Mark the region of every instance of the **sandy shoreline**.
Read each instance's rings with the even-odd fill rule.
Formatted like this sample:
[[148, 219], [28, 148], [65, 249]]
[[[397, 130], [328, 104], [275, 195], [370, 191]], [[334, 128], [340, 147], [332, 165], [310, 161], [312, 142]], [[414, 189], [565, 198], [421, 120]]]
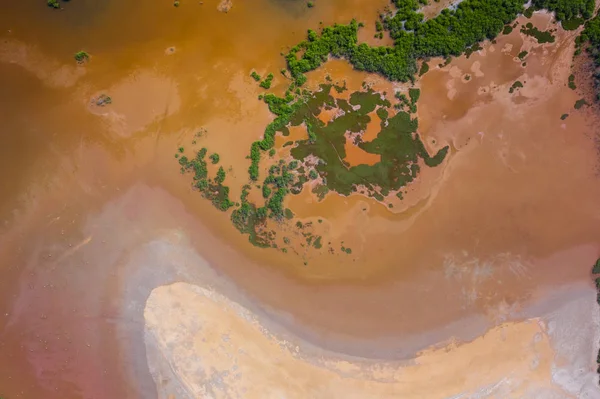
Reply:
[[[312, 347], [296, 340], [284, 339], [265, 326], [266, 321], [213, 290], [183, 283], [156, 288], [150, 296], [145, 310], [147, 347], [149, 359], [159, 391], [169, 391], [170, 386], [184, 387], [194, 397], [271, 397], [277, 392], [288, 397], [396, 397], [400, 395], [407, 398], [494, 397], [501, 392], [508, 397], [531, 398], [552, 398], [556, 397], [591, 398], [600, 396], [594, 365], [594, 354], [589, 351], [590, 344], [597, 345], [600, 334], [594, 291], [588, 287], [570, 287], [569, 299], [556, 309], [548, 309], [544, 316], [515, 323], [505, 323], [469, 343], [424, 351], [411, 362], [399, 362], [359, 359]], [[586, 323], [590, 326], [573, 335], [572, 328]], [[435, 387], [425, 384], [435, 375]], [[460, 375], [469, 375], [468, 379], [456, 378]], [[589, 323], [590, 311], [594, 319]]]

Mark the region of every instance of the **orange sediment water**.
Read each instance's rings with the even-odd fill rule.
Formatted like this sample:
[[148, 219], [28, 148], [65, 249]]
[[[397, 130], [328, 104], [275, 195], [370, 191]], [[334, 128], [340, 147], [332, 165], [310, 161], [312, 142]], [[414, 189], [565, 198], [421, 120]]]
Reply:
[[[600, 236], [595, 116], [572, 110], [577, 94], [566, 87], [575, 33], [556, 32], [556, 43], [535, 47], [516, 30], [468, 58], [462, 56], [443, 69], [430, 60], [432, 70], [418, 82], [422, 92], [418, 106], [419, 132], [430, 153], [450, 143], [451, 155], [440, 167], [422, 171], [417, 180], [403, 190], [403, 200], [393, 199], [392, 207], [358, 195], [344, 197], [329, 193], [322, 202], [307, 190], [286, 203], [325, 242], [322, 249], [298, 247], [298, 254], [254, 248], [230, 223], [229, 215], [217, 211], [190, 188], [189, 176], [181, 176], [174, 154], [181, 145], [187, 153], [204, 146], [220, 154], [233, 198], [239, 198], [240, 187], [248, 181], [248, 150], [273, 117], [256, 97], [262, 92], [248, 74], [274, 72], [274, 92], [282, 94], [287, 83], [278, 72], [285, 64], [279, 53], [303, 39], [307, 29], [372, 14], [388, 2], [335, 1], [320, 3], [314, 9], [267, 0], [256, 3], [235, 2], [227, 14], [217, 12], [217, 1], [133, 5], [116, 2], [63, 2], [64, 11], [52, 11], [43, 4], [16, 2], [0, 15], [0, 75], [2, 79], [0, 186], [0, 350], [7, 361], [0, 362], [0, 394], [13, 398], [143, 397], [154, 389], [147, 369], [136, 367], [144, 353], [130, 354], [127, 338], [139, 333], [139, 320], [126, 318], [122, 306], [143, 307], [144, 295], [124, 303], [130, 274], [146, 272], [143, 264], [133, 271], [126, 267], [134, 251], [173, 235], [189, 237], [189, 245], [280, 322], [325, 345], [334, 341], [359, 346], [376, 338], [416, 335], [476, 314], [493, 324], [526, 302], [537, 289], [588, 279], [589, 264], [597, 257]], [[367, 81], [393, 101], [393, 92], [407, 86], [353, 70], [343, 60], [332, 60], [310, 75], [309, 86], [323, 82], [326, 74], [349, 85], [344, 97]], [[287, 155], [283, 143], [307, 133], [298, 126], [289, 137], [276, 137], [278, 154]], [[89, 64], [77, 67], [72, 55], [83, 48], [92, 55]], [[193, 279], [194, 265], [183, 263], [174, 280]], [[112, 96], [113, 104], [101, 108], [90, 102], [102, 92]], [[373, 139], [380, 121], [374, 113], [365, 135]], [[509, 94], [508, 89], [517, 78], [525, 83], [517, 93]], [[529, 51], [525, 66], [515, 57], [523, 48]], [[548, 16], [534, 15], [535, 26], [547, 24]], [[299, 231], [284, 224], [282, 233], [301, 236]], [[368, 161], [350, 150], [350, 163]], [[160, 275], [162, 265], [153, 265], [151, 272]], [[340, 253], [341, 241], [352, 253]]]

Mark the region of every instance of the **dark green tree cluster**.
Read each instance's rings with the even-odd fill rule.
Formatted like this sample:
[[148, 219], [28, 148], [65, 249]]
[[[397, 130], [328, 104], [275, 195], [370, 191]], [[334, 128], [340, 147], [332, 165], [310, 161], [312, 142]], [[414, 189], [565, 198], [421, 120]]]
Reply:
[[[179, 158], [182, 174], [189, 171], [193, 172], [194, 187], [202, 193], [204, 197], [210, 200], [216, 208], [225, 211], [235, 205], [229, 198], [229, 187], [223, 185], [226, 175], [225, 170], [221, 166], [213, 180], [208, 177], [207, 164], [205, 160], [207, 149], [203, 148], [197, 152], [195, 157], [190, 160], [185, 154]], [[178, 151], [182, 153], [183, 146]]]
[[530, 36], [535, 37], [539, 44], [548, 43], [554, 43], [555, 39], [551, 32], [547, 31], [540, 31], [538, 28], [534, 27], [532, 23], [527, 23], [525, 26], [521, 27], [521, 33]]
[[290, 193], [290, 187], [296, 182], [296, 174], [290, 170], [289, 165], [285, 165], [285, 161], [281, 160], [279, 165], [274, 165], [270, 168], [269, 173], [263, 183], [263, 196], [266, 200], [266, 206], [270, 212], [269, 216], [275, 219], [281, 220], [284, 216], [285, 210], [283, 203], [286, 195]]
[[304, 103], [299, 99], [292, 103], [294, 97], [290, 94], [282, 98], [269, 93], [263, 97], [263, 101], [269, 106], [269, 110], [277, 116], [274, 121], [269, 124], [266, 128], [262, 140], [253, 142], [250, 153], [251, 164], [249, 168], [249, 175], [252, 180], [257, 180], [259, 175], [258, 167], [261, 156], [261, 151], [267, 151], [274, 147], [275, 139], [275, 134], [279, 131], [286, 127], [292, 114]]
[[266, 89], [270, 89], [274, 75], [271, 73], [269, 73], [265, 79], [260, 83], [260, 87]]
[[579, 18], [588, 19], [592, 17], [595, 9], [595, 0], [533, 0], [533, 6], [537, 9], [545, 9], [556, 13], [556, 18], [561, 21], [565, 21]]
[[438, 56], [460, 55], [467, 49], [480, 41], [496, 37], [506, 24], [514, 20], [518, 14], [523, 11], [523, 0], [463, 0], [455, 10], [444, 9], [437, 17], [424, 21], [423, 14], [417, 12], [419, 4], [416, 0], [394, 0], [398, 11], [392, 16], [383, 16], [383, 25], [395, 42], [393, 47], [372, 47], [364, 43], [358, 44], [357, 35], [359, 24], [353, 20], [350, 24], [325, 27], [319, 36], [314, 30], [309, 30], [307, 39], [291, 49], [286, 58], [288, 68], [297, 85], [302, 85], [306, 79], [304, 73], [316, 69], [330, 57], [345, 58], [357, 69], [381, 74], [391, 80], [398, 81], [412, 80], [417, 71], [416, 59]]
[[587, 45], [586, 50], [592, 59], [595, 65], [595, 68], [592, 73], [592, 79], [593, 79], [596, 91], [596, 100], [600, 102], [600, 14], [586, 22], [584, 31], [582, 33], [577, 39], [577, 44], [579, 48], [576, 53], [580, 53], [582, 45]]

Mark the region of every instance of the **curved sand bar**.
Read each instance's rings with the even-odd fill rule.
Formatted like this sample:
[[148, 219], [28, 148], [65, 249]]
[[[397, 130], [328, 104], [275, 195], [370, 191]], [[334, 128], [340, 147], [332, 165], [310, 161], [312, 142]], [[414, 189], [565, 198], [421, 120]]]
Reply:
[[598, 398], [600, 393], [595, 382], [597, 375], [593, 372], [594, 352], [589, 349], [598, 342], [598, 319], [593, 288], [574, 289], [557, 309], [542, 316], [519, 322], [503, 324], [471, 342], [460, 345], [454, 344], [424, 351], [411, 362], [377, 361], [353, 358], [313, 348], [304, 349], [308, 344], [278, 338], [278, 334], [265, 327], [261, 319], [244, 307], [213, 290], [185, 283], [177, 283], [153, 289], [144, 311], [146, 327], [146, 347], [150, 366], [160, 397], [225, 398], [416, 398]]

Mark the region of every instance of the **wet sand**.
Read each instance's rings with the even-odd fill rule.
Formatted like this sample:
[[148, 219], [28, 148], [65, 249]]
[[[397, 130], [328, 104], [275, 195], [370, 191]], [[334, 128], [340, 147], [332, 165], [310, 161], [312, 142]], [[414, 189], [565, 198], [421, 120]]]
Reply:
[[[439, 358], [439, 373], [444, 374], [442, 352], [449, 351], [447, 364], [468, 368], [455, 362], [482, 352], [480, 384], [493, 384], [513, 364], [541, 388], [561, 389], [553, 379], [549, 369], [561, 344], [553, 341], [549, 314], [571, 314], [582, 319], [556, 322], [561, 326], [585, 324], [585, 313], [565, 311], [570, 305], [586, 310], [595, 299], [588, 272], [600, 252], [599, 183], [595, 115], [572, 110], [578, 95], [566, 87], [575, 33], [558, 33], [555, 45], [534, 46], [516, 31], [480, 52], [424, 75], [418, 113], [421, 133], [429, 150], [451, 143], [453, 151], [445, 164], [407, 188], [406, 201], [391, 208], [364, 197], [329, 195], [322, 203], [302, 194], [288, 204], [303, 221], [324, 219], [316, 228], [352, 247], [352, 256], [315, 251], [299, 256], [254, 248], [230, 224], [228, 215], [218, 212], [191, 190], [172, 156], [180, 145], [190, 148], [197, 132], [207, 129], [197, 143], [221, 154], [234, 196], [247, 178], [247, 150], [272, 117], [256, 98], [260, 91], [248, 75], [254, 67], [262, 74], [284, 67], [279, 52], [303, 38], [306, 29], [369, 14], [377, 6], [363, 2], [323, 2], [313, 9], [267, 0], [258, 7], [236, 2], [227, 14], [217, 12], [217, 2], [150, 5], [80, 2], [65, 3], [65, 10], [56, 13], [30, 1], [11, 5], [11, 12], [0, 15], [0, 71], [2, 78], [2, 117], [0, 229], [0, 350], [8, 361], [0, 362], [0, 394], [11, 398], [186, 397], [188, 389], [200, 389], [208, 380], [190, 375], [180, 345], [198, 338], [193, 326], [177, 330], [173, 323], [193, 323], [188, 314], [205, 307], [202, 323], [214, 333], [254, 334], [258, 359], [279, 359], [306, 379], [293, 380], [296, 386], [279, 385], [277, 371], [265, 367], [265, 375], [249, 375], [247, 382], [273, 375], [273, 389], [302, 396], [299, 386], [350, 373], [353, 391], [383, 396], [392, 391], [419, 397], [418, 381], [429, 374], [414, 366], [400, 372], [398, 362], [418, 358], [425, 364]], [[310, 75], [312, 85], [327, 73], [357, 89], [365, 79], [389, 95], [404, 86], [352, 70], [339, 60]], [[583, 370], [575, 395], [591, 380], [598, 340], [596, 322], [576, 341], [587, 347], [589, 358], [565, 359], [564, 370]], [[357, 365], [357, 357], [379, 365], [384, 379], [415, 382], [415, 386], [383, 386]], [[450, 381], [431, 394], [443, 397], [483, 387], [476, 381]], [[270, 346], [264, 334], [293, 339], [302, 353], [302, 359]], [[510, 338], [508, 346], [528, 346], [537, 332], [543, 336], [523, 358], [499, 345], [503, 330]], [[189, 383], [167, 384], [157, 376], [167, 363], [178, 368], [172, 380], [187, 378]], [[77, 67], [71, 55], [83, 47], [93, 55], [89, 64]], [[101, 92], [113, 96], [113, 105], [97, 108], [89, 102]], [[576, 288], [565, 299], [550, 301], [549, 294], [573, 283]], [[469, 343], [438, 351], [426, 348], [452, 338]], [[225, 351], [211, 355], [213, 364], [222, 364], [233, 353]], [[261, 332], [235, 314], [258, 320], [268, 330]], [[517, 78], [525, 82], [524, 88], [509, 96], [508, 89]], [[174, 333], [182, 339], [169, 349], [161, 346]], [[540, 366], [526, 375], [527, 364], [539, 354]], [[530, 51], [525, 68], [516, 56], [523, 48]], [[200, 354], [215, 348], [209, 340], [196, 348]], [[507, 364], [492, 366], [490, 362], [505, 353]], [[312, 364], [324, 353], [331, 367]], [[536, 14], [534, 21], [541, 29], [548, 20]], [[236, 328], [217, 322], [229, 316]], [[315, 397], [330, 397], [333, 391], [320, 390]], [[284, 90], [278, 74], [273, 90]], [[235, 334], [238, 345], [251, 345]], [[176, 308], [183, 299], [191, 306]], [[156, 322], [167, 317], [172, 323]]]

